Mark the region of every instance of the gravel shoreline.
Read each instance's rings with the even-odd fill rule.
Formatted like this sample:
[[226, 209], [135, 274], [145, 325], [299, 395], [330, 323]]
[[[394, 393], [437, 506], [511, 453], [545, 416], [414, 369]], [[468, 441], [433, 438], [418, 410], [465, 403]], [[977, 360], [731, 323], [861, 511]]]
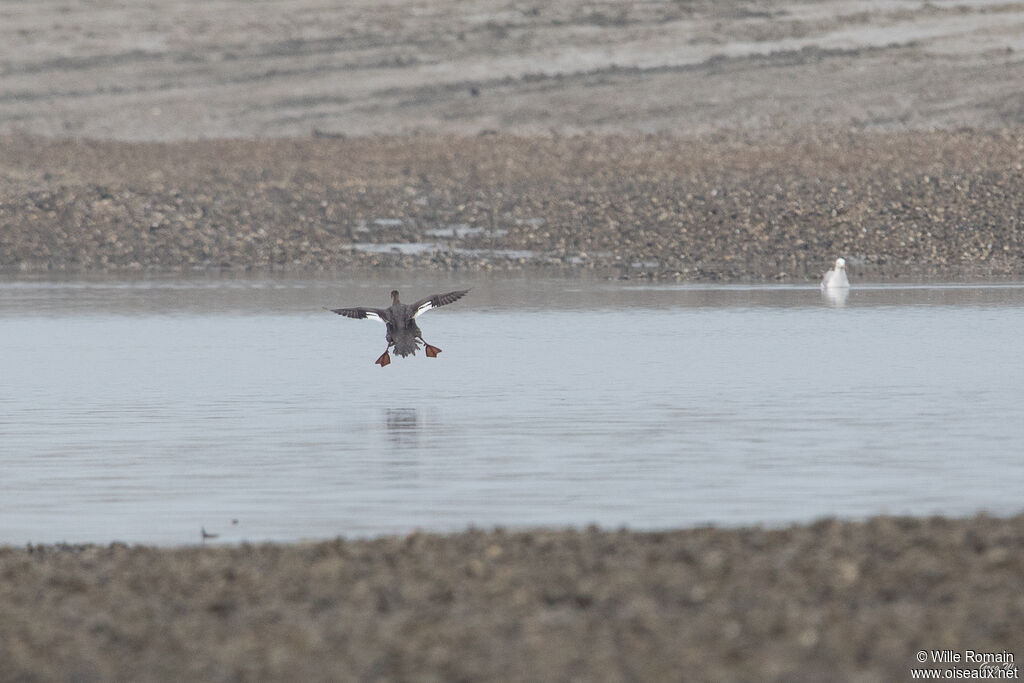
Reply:
[[909, 679], [917, 651], [939, 649], [1024, 653], [1019, 627], [1024, 619], [1024, 515], [1006, 519], [979, 516], [967, 519], [879, 517], [862, 522], [824, 521], [777, 530], [703, 528], [649, 533], [597, 530], [480, 531], [310, 543], [166, 548], [122, 545], [0, 548], [0, 680], [306, 680], [525, 680], [888, 681]]
[[139, 143], [69, 140], [17, 136], [0, 139], [0, 272], [233, 270], [329, 271], [354, 267], [412, 267], [447, 270], [511, 270], [536, 267], [592, 272], [609, 277], [688, 281], [804, 281], [817, 279], [837, 255], [846, 256], [853, 278], [1019, 279], [1024, 273], [1024, 131], [870, 132], [813, 128], [796, 134], [738, 133], [729, 135], [435, 136]]

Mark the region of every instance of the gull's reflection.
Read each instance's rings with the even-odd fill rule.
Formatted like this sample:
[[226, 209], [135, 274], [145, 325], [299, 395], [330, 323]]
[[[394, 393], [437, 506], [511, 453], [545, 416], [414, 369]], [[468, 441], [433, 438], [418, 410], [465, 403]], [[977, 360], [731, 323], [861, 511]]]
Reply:
[[850, 294], [850, 288], [821, 288], [822, 300], [827, 304], [833, 307], [844, 307]]
[[415, 408], [387, 408], [385, 412], [385, 423], [388, 439], [393, 445], [403, 448], [414, 448], [418, 446], [421, 431], [419, 415]]

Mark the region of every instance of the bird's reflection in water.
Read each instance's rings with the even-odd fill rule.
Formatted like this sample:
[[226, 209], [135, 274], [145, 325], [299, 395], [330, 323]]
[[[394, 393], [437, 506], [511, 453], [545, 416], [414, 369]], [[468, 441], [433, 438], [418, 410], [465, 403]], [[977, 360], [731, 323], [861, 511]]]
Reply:
[[420, 419], [417, 409], [413, 408], [387, 408], [385, 412], [385, 425], [389, 442], [396, 447], [408, 449], [418, 447], [421, 430]]
[[830, 306], [838, 308], [844, 307], [850, 294], [850, 288], [823, 288], [821, 291], [823, 301]]

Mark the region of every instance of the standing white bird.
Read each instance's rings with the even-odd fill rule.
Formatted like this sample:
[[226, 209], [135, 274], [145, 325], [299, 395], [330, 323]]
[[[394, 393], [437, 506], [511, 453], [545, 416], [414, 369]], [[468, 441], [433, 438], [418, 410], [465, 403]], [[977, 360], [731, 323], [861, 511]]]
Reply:
[[841, 257], [836, 259], [834, 267], [825, 273], [820, 284], [822, 290], [831, 289], [848, 289], [850, 286], [846, 271], [846, 263], [844, 258]]

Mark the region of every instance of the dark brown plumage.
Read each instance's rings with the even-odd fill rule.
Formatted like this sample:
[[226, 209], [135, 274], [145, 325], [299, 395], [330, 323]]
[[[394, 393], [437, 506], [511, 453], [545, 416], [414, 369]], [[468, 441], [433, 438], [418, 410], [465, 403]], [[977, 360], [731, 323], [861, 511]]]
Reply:
[[387, 309], [364, 307], [329, 309], [334, 313], [356, 319], [370, 318], [380, 320], [387, 325], [386, 337], [389, 347], [375, 362], [383, 367], [390, 363], [389, 349], [393, 346], [396, 354], [404, 357], [415, 354], [422, 341], [427, 357], [436, 357], [442, 350], [426, 343], [416, 322], [415, 318], [428, 310], [452, 303], [466, 294], [468, 289], [432, 295], [410, 305], [401, 303], [399, 299], [399, 293], [396, 289], [391, 292], [393, 303]]

